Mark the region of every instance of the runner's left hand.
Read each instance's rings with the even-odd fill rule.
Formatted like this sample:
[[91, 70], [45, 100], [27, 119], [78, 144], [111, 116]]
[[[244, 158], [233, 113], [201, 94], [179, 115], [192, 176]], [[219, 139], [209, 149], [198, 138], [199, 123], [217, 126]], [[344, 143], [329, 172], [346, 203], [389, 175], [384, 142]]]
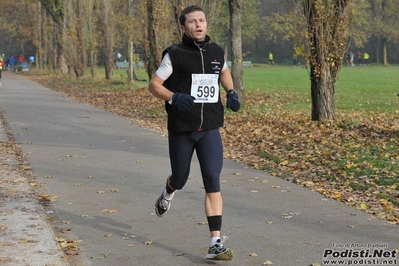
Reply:
[[240, 104], [236, 90], [233, 89], [228, 91], [226, 97], [227, 95], [227, 100], [226, 104], [227, 108], [231, 109], [232, 111], [237, 112], [240, 108]]

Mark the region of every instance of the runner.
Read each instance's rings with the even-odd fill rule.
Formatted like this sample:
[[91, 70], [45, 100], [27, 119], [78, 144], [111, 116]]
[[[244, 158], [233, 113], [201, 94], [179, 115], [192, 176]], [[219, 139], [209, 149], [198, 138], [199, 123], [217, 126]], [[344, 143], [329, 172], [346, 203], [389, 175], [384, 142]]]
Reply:
[[0, 88], [2, 86], [1, 82], [2, 74], [3, 67], [5, 66], [4, 62], [3, 57], [0, 57]]
[[168, 127], [169, 151], [172, 174], [166, 179], [166, 187], [156, 202], [155, 207], [156, 214], [161, 217], [169, 210], [175, 191], [182, 189], [188, 180], [192, 156], [195, 149], [199, 161], [205, 190], [205, 212], [207, 217], [210, 233], [210, 243], [206, 259], [229, 260], [233, 259], [233, 251], [223, 245], [227, 237], [221, 236], [223, 202], [220, 190], [220, 174], [223, 162], [223, 147], [219, 127], [223, 127], [224, 119], [224, 111], [221, 101], [219, 83], [225, 88], [227, 99], [227, 107], [236, 112], [240, 109], [240, 105], [237, 94], [233, 87], [233, 81], [225, 60], [223, 49], [211, 41], [207, 33], [207, 23], [205, 14], [202, 8], [198, 6], [189, 6], [183, 10], [179, 19], [183, 35], [182, 42], [171, 46], [163, 52], [163, 60], [154, 77], [149, 84], [149, 90], [157, 97], [165, 101], [165, 108], [168, 115]]

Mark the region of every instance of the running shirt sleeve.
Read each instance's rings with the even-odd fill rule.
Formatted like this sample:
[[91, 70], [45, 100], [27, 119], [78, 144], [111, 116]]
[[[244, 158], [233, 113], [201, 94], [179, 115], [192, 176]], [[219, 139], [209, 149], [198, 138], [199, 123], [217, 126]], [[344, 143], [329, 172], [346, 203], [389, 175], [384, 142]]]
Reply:
[[161, 64], [157, 70], [155, 74], [163, 80], [167, 80], [172, 73], [173, 71], [172, 63], [170, 57], [168, 53], [166, 53], [163, 58]]
[[223, 72], [227, 67], [227, 63], [225, 62], [227, 62], [225, 57], [225, 59], [224, 62], [225, 60], [222, 70]]

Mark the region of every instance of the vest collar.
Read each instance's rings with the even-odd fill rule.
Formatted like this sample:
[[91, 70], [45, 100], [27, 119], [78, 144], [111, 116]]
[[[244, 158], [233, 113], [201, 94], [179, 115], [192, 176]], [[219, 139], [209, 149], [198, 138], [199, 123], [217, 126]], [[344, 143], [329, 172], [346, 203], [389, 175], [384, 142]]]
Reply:
[[193, 39], [185, 34], [183, 34], [182, 41], [185, 45], [195, 48], [204, 49], [210, 41], [210, 38], [207, 34], [204, 41], [197, 41]]

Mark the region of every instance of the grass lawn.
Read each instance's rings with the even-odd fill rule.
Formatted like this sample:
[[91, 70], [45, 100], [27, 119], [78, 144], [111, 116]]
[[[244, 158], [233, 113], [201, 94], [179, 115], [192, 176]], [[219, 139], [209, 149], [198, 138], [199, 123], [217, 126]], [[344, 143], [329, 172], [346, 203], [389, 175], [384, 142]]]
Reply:
[[[399, 67], [343, 67], [341, 71], [336, 85], [335, 96], [335, 107], [337, 112], [343, 112], [356, 111], [366, 113], [371, 112], [398, 113], [399, 107], [399, 98], [397, 95], [399, 92]], [[286, 102], [286, 108], [290, 109], [307, 111], [311, 111], [310, 83], [308, 69], [304, 68], [265, 67], [244, 68], [244, 87], [246, 91], [249, 91], [257, 89], [274, 94], [278, 93], [291, 94], [291, 101]]]

